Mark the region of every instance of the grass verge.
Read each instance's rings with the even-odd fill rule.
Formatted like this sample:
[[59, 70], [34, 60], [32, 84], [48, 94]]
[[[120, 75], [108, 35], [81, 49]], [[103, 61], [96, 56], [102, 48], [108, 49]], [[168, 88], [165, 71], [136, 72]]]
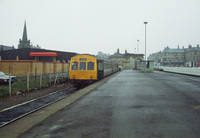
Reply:
[[[29, 91], [30, 91], [34, 90], [39, 89], [45, 88], [50, 86], [50, 82], [49, 78], [43, 78], [42, 80], [42, 84], [41, 88], [40, 87], [40, 78], [30, 78], [29, 83]], [[15, 94], [17, 94], [17, 92], [28, 92], [27, 85], [27, 80], [23, 78], [19, 79], [17, 79], [17, 81], [11, 85], [11, 91], [12, 95]], [[9, 96], [9, 85], [0, 85], [0, 97], [4, 97]], [[61, 77], [59, 78], [58, 79], [57, 83], [66, 81], [66, 78]], [[51, 85], [55, 84], [54, 83], [54, 78], [52, 78], [51, 81]]]

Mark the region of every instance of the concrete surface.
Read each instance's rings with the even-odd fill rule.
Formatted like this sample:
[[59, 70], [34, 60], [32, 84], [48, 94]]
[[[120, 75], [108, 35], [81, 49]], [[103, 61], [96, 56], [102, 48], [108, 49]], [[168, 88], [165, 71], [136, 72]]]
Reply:
[[59, 110], [69, 105], [83, 96], [90, 92], [98, 86], [100, 85], [116, 74], [113, 75], [105, 79], [95, 83], [83, 89], [82, 89], [71, 95], [53, 104], [27, 116], [8, 125], [2, 128], [0, 128], [0, 138], [13, 138], [17, 137], [35, 125], [39, 123], [55, 113]]
[[185, 74], [189, 75], [193, 75], [200, 76], [200, 68], [198, 67], [199, 68], [195, 67], [190, 68], [188, 67], [167, 67], [161, 66], [160, 68], [164, 70], [165, 71], [175, 73]]
[[133, 70], [124, 70], [101, 85], [97, 87], [90, 93], [70, 105], [65, 107], [19, 136], [20, 138], [33, 137], [55, 137], [96, 138], [106, 137], [115, 138], [130, 138], [153, 137], [151, 138], [160, 137], [165, 137], [196, 138], [200, 136], [200, 89], [200, 78], [162, 72], [157, 72], [144, 74]]

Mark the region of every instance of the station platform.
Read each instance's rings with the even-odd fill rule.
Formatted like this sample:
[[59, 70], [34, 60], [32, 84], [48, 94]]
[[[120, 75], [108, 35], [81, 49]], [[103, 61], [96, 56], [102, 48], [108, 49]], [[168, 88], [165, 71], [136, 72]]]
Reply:
[[30, 129], [30, 128], [44, 120], [54, 114], [61, 109], [71, 104], [79, 99], [85, 95], [89, 93], [97, 87], [111, 78], [119, 73], [121, 72], [119, 72], [117, 73], [112, 75], [87, 87], [78, 91], [63, 99], [53, 104], [46, 107], [31, 114], [6, 126], [2, 128], [0, 128], [0, 137], [13, 138], [17, 137], [26, 131]]
[[19, 138], [34, 137], [90, 137], [88, 138], [97, 137], [150, 137], [199, 137], [200, 133], [199, 129], [200, 125], [200, 120], [199, 116], [200, 112], [200, 91], [199, 89], [200, 79], [194, 77], [155, 71], [154, 73], [142, 73], [136, 70], [124, 70], [93, 84], [54, 104], [40, 110], [1, 129], [0, 130], [0, 137], [15, 137], [19, 136]]

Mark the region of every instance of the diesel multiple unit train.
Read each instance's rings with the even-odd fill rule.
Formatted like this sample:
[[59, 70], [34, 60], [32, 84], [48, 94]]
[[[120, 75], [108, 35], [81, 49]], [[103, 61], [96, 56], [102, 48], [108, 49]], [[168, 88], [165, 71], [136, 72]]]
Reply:
[[70, 81], [74, 86], [75, 87], [80, 87], [83, 85], [87, 85], [99, 80], [100, 80], [118, 71], [119, 70], [119, 66], [117, 62], [115, 62], [108, 60], [103, 59], [99, 59], [91, 55], [87, 55], [83, 54], [81, 55], [77, 55], [72, 57], [70, 61], [69, 77]]

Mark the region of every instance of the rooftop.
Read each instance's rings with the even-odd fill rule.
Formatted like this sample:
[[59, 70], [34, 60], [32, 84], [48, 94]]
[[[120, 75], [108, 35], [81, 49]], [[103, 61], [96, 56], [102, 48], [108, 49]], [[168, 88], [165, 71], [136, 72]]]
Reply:
[[186, 51], [183, 49], [174, 49], [166, 48], [162, 51], [165, 53], [184, 53]]

